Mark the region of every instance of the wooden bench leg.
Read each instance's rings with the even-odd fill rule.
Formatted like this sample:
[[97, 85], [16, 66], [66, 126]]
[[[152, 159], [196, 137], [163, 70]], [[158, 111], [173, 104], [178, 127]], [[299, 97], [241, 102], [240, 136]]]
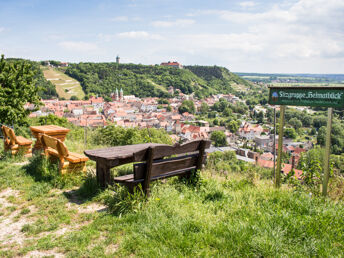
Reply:
[[97, 182], [100, 187], [104, 188], [108, 186], [111, 182], [111, 178], [110, 167], [109, 167], [105, 164], [97, 161], [96, 164], [96, 170]]

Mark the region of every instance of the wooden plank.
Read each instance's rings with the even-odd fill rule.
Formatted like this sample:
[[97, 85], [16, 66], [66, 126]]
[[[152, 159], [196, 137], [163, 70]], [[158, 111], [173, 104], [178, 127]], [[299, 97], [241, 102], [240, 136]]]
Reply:
[[[198, 158], [198, 154], [197, 153], [195, 154], [187, 155], [179, 157], [176, 157], [168, 159], [164, 159], [158, 160], [153, 162], [153, 166], [154, 174], [152, 177], [157, 175], [155, 171], [155, 170], [160, 169], [162, 169], [161, 174], [170, 172], [174, 170], [178, 170], [178, 166], [182, 166], [180, 165], [184, 162], [190, 162], [188, 161], [183, 161], [186, 160], [192, 160], [192, 165], [189, 166], [197, 167], [196, 166]], [[134, 180], [137, 180], [144, 179], [144, 175], [146, 168], [146, 163], [136, 163], [138, 164], [134, 164]], [[204, 163], [206, 159], [206, 155], [204, 155], [202, 161], [202, 163]], [[177, 162], [174, 165], [173, 162]], [[183, 167], [179, 167], [180, 170]], [[166, 165], [169, 164], [171, 165]]]
[[[170, 156], [172, 155], [176, 155], [185, 153], [189, 153], [197, 151], [202, 140], [198, 140], [196, 141], [192, 141], [181, 145], [177, 144], [173, 145], [174, 146], [164, 145], [156, 146], [155, 149], [154, 159], [157, 159]], [[142, 150], [135, 153], [133, 153], [134, 157], [134, 161], [140, 161], [144, 160], [147, 154], [147, 150]], [[211, 141], [205, 141], [205, 148], [209, 148], [210, 147]]]
[[285, 107], [286, 106], [282, 105], [280, 107], [280, 118], [279, 129], [278, 148], [277, 167], [275, 175], [275, 185], [276, 187], [280, 187], [281, 182], [281, 171], [282, 159], [283, 141], [283, 134], [285, 115]]
[[327, 195], [327, 189], [329, 178], [330, 171], [329, 166], [330, 155], [331, 149], [330, 151], [331, 143], [331, 138], [332, 122], [333, 112], [333, 108], [328, 108], [328, 116], [327, 127], [326, 140], [325, 147], [324, 166], [324, 173], [323, 184], [322, 195], [325, 196]]
[[206, 141], [202, 140], [199, 146], [199, 154], [197, 158], [197, 160], [196, 169], [199, 170], [202, 168], [203, 158], [205, 150], [207, 144]]

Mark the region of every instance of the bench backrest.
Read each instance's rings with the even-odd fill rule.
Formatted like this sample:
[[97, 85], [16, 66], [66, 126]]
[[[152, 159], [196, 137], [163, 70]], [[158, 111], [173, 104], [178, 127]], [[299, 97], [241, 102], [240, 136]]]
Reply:
[[[205, 149], [209, 148], [211, 143], [210, 141], [202, 140], [197, 141], [193, 141], [182, 145], [177, 144], [173, 146], [158, 146], [149, 148], [144, 154], [140, 153], [140, 155], [146, 155], [146, 163], [139, 163], [134, 165], [134, 180], [139, 180], [141, 179], [149, 181], [159, 178], [163, 178], [180, 174], [193, 169], [201, 169], [202, 164], [205, 159]], [[173, 155], [178, 155], [180, 156], [167, 159], [162, 159], [160, 158], [171, 156]]]
[[4, 137], [4, 141], [7, 143], [5, 144], [14, 145], [16, 144], [16, 136], [13, 129], [8, 127], [4, 125], [1, 127], [3, 132]]
[[67, 157], [69, 153], [68, 154], [68, 150], [64, 143], [60, 141], [60, 140], [50, 136], [44, 134], [40, 134], [40, 139], [44, 148], [44, 149], [49, 148], [51, 148], [57, 151], [61, 157]]

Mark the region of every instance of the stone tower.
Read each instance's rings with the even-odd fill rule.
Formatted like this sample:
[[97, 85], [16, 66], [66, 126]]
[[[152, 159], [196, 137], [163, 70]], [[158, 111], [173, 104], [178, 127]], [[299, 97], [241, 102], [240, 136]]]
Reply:
[[120, 58], [118, 54], [116, 57], [116, 63], [119, 64], [120, 62]]
[[124, 98], [123, 95], [123, 91], [121, 87], [120, 92], [120, 96], [119, 97], [122, 102]]
[[118, 101], [119, 99], [119, 95], [118, 90], [116, 87], [115, 97], [115, 101]]

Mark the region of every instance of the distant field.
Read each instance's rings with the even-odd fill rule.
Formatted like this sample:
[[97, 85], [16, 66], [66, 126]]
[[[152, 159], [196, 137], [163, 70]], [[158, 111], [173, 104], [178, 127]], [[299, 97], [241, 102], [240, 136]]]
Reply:
[[50, 81], [56, 86], [56, 90], [60, 98], [62, 97], [66, 99], [70, 99], [73, 96], [75, 96], [79, 98], [79, 99], [83, 99], [85, 95], [79, 82], [72, 78], [68, 76], [62, 72], [50, 67], [49, 68], [45, 67], [40, 67], [43, 71], [45, 78]]
[[340, 86], [344, 86], [344, 83], [321, 83], [317, 82], [313, 83], [302, 83], [298, 82], [292, 83], [282, 83], [272, 82], [274, 83], [269, 83], [272, 84], [274, 86], [320, 86], [330, 86], [328, 87], [334, 86], [332, 87]]

